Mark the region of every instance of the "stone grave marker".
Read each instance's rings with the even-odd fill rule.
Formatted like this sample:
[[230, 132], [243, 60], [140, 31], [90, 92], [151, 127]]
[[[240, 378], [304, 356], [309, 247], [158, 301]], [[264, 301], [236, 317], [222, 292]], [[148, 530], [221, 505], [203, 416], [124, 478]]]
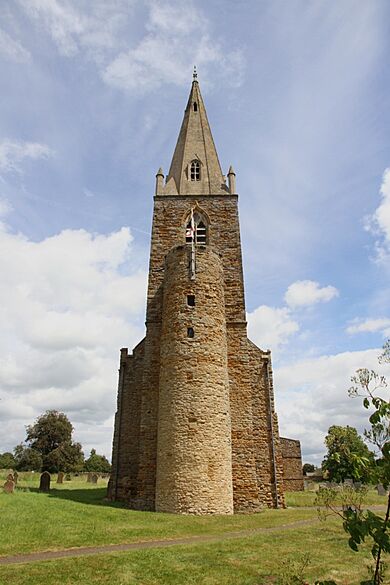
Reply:
[[382, 484], [378, 484], [377, 487], [377, 492], [379, 496], [385, 496], [387, 495], [387, 491]]
[[13, 480], [15, 484], [16, 486], [18, 482], [18, 474], [16, 470], [13, 475]]
[[96, 473], [92, 473], [91, 476], [91, 483], [96, 484], [97, 484], [98, 480], [98, 475]]
[[87, 477], [87, 482], [90, 483], [91, 481], [92, 473], [90, 472], [88, 472]]
[[61, 472], [58, 472], [57, 480], [57, 484], [63, 484], [64, 477], [64, 473], [60, 471]]
[[39, 492], [49, 492], [50, 490], [50, 485], [51, 477], [49, 472], [45, 471], [41, 474], [40, 479]]
[[12, 480], [11, 479], [7, 479], [3, 487], [5, 493], [14, 493], [15, 487], [15, 482]]
[[346, 478], [344, 481], [344, 485], [347, 486], [353, 487], [353, 479], [351, 478]]

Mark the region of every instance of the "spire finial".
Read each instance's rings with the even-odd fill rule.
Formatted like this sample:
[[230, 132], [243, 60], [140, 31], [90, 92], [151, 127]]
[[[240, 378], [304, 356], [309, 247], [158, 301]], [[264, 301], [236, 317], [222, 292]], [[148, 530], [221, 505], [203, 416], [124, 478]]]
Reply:
[[197, 72], [196, 65], [194, 65], [193, 76], [193, 81], [197, 81], [197, 76], [198, 78]]

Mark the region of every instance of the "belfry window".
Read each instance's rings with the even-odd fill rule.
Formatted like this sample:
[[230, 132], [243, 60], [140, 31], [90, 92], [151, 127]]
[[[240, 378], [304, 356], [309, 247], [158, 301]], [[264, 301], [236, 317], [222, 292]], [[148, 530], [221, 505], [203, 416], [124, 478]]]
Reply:
[[207, 227], [206, 222], [198, 212], [195, 212], [193, 218], [193, 224], [190, 217], [187, 223], [186, 228], [186, 243], [191, 244], [193, 240], [195, 244], [200, 244], [207, 245]]
[[200, 162], [197, 160], [195, 160], [191, 162], [190, 167], [190, 177], [191, 181], [200, 181], [201, 176], [200, 171], [201, 171], [200, 166]]

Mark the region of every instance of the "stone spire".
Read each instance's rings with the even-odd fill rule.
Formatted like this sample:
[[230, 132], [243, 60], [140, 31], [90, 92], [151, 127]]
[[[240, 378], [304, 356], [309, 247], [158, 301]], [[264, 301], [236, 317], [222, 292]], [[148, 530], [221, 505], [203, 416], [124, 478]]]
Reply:
[[197, 77], [196, 70], [194, 70], [193, 81], [181, 128], [164, 189], [164, 193], [168, 195], [179, 194], [198, 195], [215, 195], [228, 193], [228, 189], [225, 183], [209, 124]]

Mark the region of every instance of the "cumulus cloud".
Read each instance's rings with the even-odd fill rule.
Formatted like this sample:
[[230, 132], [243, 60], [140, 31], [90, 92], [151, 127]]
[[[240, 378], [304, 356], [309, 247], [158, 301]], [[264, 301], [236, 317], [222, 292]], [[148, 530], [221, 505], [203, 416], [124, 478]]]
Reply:
[[377, 359], [381, 349], [348, 352], [332, 355], [327, 355], [312, 359], [308, 359], [275, 369], [274, 374], [276, 403], [279, 417], [281, 435], [301, 439], [304, 460], [319, 464], [325, 452], [323, 441], [329, 427], [334, 424], [343, 426], [348, 425], [354, 426], [361, 432], [367, 425], [367, 412], [362, 406], [361, 398], [349, 398], [347, 392], [350, 385], [350, 378], [358, 368], [364, 367], [375, 370], [389, 377], [390, 369], [389, 364], [379, 366]]
[[[208, 21], [192, 1], [184, 5], [152, 2], [145, 35], [135, 48], [120, 53], [107, 67], [102, 77], [108, 84], [134, 92], [142, 92], [154, 89], [165, 83], [174, 83], [179, 85], [188, 84], [188, 72], [194, 62], [202, 69], [202, 78], [207, 77], [209, 72], [218, 75], [218, 69], [234, 75], [226, 75], [226, 78], [238, 85], [242, 82], [243, 57], [240, 51], [228, 50], [219, 39], [211, 35]], [[187, 42], [191, 37], [191, 43]]]
[[30, 159], [34, 160], [41, 159], [47, 159], [55, 153], [46, 145], [34, 142], [5, 140], [0, 143], [0, 171], [5, 172], [21, 172], [22, 168], [22, 162], [26, 159]]
[[257, 345], [263, 349], [271, 348], [275, 350], [288, 341], [292, 334], [296, 333], [299, 329], [299, 325], [292, 317], [288, 308], [276, 308], [263, 305], [247, 315], [248, 323], [248, 330], [249, 336]]
[[339, 295], [338, 291], [335, 287], [328, 285], [330, 286], [321, 287], [318, 282], [307, 280], [300, 281], [296, 281], [289, 286], [285, 294], [285, 300], [288, 306], [295, 308], [312, 305], [321, 302], [327, 302]]
[[31, 57], [30, 53], [17, 41], [10, 36], [6, 31], [0, 29], [0, 54], [7, 59], [12, 61], [21, 63], [25, 63], [29, 61]]
[[380, 331], [384, 337], [390, 336], [390, 318], [378, 318], [376, 319], [369, 319], [363, 320], [357, 319], [351, 322], [351, 324], [347, 327], [346, 331], [350, 334], [354, 334], [366, 332], [372, 333]]
[[377, 261], [388, 261], [388, 257], [390, 253], [390, 168], [387, 168], [384, 173], [380, 189], [381, 201], [378, 207], [375, 211], [373, 215], [366, 218], [366, 229], [372, 233], [377, 237], [376, 245], [377, 257]]
[[92, 234], [84, 230], [66, 230], [36, 243], [21, 234], [10, 234], [4, 225], [0, 230], [0, 330], [0, 385], [1, 411], [0, 442], [2, 450], [11, 448], [24, 437], [23, 427], [48, 408], [64, 410], [78, 429], [91, 426], [90, 441], [97, 433], [105, 451], [109, 456], [111, 437], [110, 421], [115, 410], [118, 351], [121, 346], [133, 347], [143, 336], [143, 317], [146, 292], [146, 274], [132, 270], [132, 235], [127, 227], [111, 234]]

